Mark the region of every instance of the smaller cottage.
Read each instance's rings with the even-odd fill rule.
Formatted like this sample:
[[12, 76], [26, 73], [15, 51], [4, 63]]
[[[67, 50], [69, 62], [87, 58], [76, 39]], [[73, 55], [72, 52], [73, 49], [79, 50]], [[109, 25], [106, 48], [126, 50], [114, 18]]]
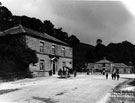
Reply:
[[103, 58], [105, 59], [95, 62], [94, 65], [95, 69], [100, 71], [103, 72], [101, 71], [111, 72], [113, 67], [112, 68], [113, 64], [112, 66], [113, 63], [110, 61], [106, 60], [106, 58]]
[[111, 72], [109, 73], [116, 72], [122, 74], [128, 74], [132, 72], [132, 66], [129, 66], [123, 63], [114, 63], [108, 60], [107, 61], [105, 57], [103, 60], [98, 61], [94, 63], [88, 63], [88, 67], [87, 67], [90, 71], [95, 72], [102, 72], [100, 73], [105, 72]]
[[114, 70], [116, 67], [117, 72], [119, 72], [121, 74], [127, 74], [131, 73], [132, 67], [127, 65], [123, 63], [114, 63], [114, 68], [113, 66]]

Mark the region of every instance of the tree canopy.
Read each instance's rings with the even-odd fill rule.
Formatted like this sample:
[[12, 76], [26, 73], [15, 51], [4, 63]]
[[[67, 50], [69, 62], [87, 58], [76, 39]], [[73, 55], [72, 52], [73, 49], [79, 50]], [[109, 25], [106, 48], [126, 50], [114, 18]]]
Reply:
[[28, 28], [41, 32], [47, 33], [47, 34], [52, 36], [67, 43], [71, 44], [72, 47], [75, 44], [73, 43], [78, 43], [79, 41], [79, 39], [74, 35], [69, 36], [67, 32], [63, 31], [62, 28], [55, 28], [53, 23], [49, 20], [45, 20], [42, 22], [41, 20], [34, 17], [22, 16], [13, 15], [9, 9], [3, 6], [0, 6], [0, 31], [2, 31], [18, 25], [20, 24]]
[[13, 36], [14, 35], [8, 35], [7, 33], [7, 36], [1, 36], [0, 39], [0, 68], [1, 66], [0, 71], [1, 72], [0, 77], [2, 74], [5, 75], [11, 73], [28, 73], [29, 71], [28, 66], [29, 68], [29, 64], [33, 64], [38, 62], [38, 57], [37, 59], [36, 51], [34, 50], [32, 50], [27, 46], [25, 37], [21, 35], [17, 35]]
[[111, 43], [106, 46], [102, 44], [98, 43], [100, 44], [98, 44], [92, 49], [87, 52], [86, 56], [89, 62], [95, 62], [104, 58], [105, 57], [109, 60], [113, 62], [120, 62], [128, 64], [128, 65], [132, 63], [135, 64], [135, 45], [134, 45], [127, 41], [124, 41], [120, 43]]

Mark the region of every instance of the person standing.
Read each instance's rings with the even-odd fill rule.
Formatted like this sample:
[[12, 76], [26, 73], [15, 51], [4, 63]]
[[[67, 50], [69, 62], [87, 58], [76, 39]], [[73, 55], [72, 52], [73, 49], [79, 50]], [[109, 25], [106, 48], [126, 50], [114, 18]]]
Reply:
[[108, 73], [106, 73], [106, 79], [108, 79]]
[[111, 76], [112, 78], [113, 81], [114, 76], [113, 72]]
[[118, 73], [117, 75], [117, 80], [119, 80], [119, 76], [120, 77]]
[[117, 76], [115, 71], [114, 76], [114, 80], [116, 80], [116, 76]]
[[89, 71], [90, 72], [88, 68], [87, 70], [87, 75], [89, 75]]
[[77, 73], [75, 69], [74, 72], [74, 77], [76, 77]]
[[61, 78], [62, 76], [63, 72], [62, 74], [62, 69], [60, 67], [59, 74]]

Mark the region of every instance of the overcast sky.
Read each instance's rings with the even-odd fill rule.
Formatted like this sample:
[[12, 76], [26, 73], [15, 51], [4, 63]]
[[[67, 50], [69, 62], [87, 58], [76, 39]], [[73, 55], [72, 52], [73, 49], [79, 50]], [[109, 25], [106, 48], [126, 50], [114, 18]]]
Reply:
[[64, 32], [65, 30], [69, 35], [73, 34], [77, 36], [80, 40], [80, 41], [88, 44], [95, 45], [97, 39], [102, 39], [103, 43], [106, 45], [110, 43], [111, 42], [118, 43], [116, 42], [121, 42], [126, 40], [131, 42], [131, 43], [135, 44], [135, 1], [133, 0], [109, 1], [101, 1], [93, 0], [95, 1], [87, 0], [0, 0], [4, 6], [6, 6], [15, 15], [24, 15], [41, 19], [42, 21], [47, 20], [49, 20], [57, 27], [55, 28], [62, 27]]

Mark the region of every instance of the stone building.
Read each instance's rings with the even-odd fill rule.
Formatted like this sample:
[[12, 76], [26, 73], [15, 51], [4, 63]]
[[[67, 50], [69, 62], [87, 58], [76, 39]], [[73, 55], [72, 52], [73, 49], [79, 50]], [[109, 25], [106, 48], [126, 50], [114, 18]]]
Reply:
[[127, 74], [132, 73], [132, 66], [129, 66], [123, 63], [114, 63], [114, 68], [116, 68], [117, 69], [119, 73], [125, 74], [129, 73]]
[[101, 71], [112, 72], [113, 64], [112, 62], [105, 59], [98, 61], [94, 63], [94, 68], [97, 70]]
[[109, 61], [105, 59], [98, 61], [94, 63], [88, 63], [88, 67], [86, 67], [90, 69], [90, 71], [95, 72], [104, 72], [102, 71], [109, 72], [109, 73], [116, 72], [122, 74], [127, 74], [132, 73], [132, 66], [129, 66], [123, 63], [116, 63]]
[[20, 25], [21, 26], [17, 26], [4, 31], [4, 33], [8, 35], [8, 34], [15, 35], [21, 35], [25, 37], [26, 38], [26, 42], [29, 47], [34, 50], [36, 50], [37, 55], [39, 62], [33, 65], [32, 64], [29, 66], [30, 70], [33, 74], [35, 76], [48, 76], [51, 71], [53, 75], [57, 74], [58, 70], [64, 66], [71, 68], [72, 68], [73, 63], [72, 62], [72, 48], [66, 43], [51, 36], [45, 33], [41, 33], [27, 28]]

